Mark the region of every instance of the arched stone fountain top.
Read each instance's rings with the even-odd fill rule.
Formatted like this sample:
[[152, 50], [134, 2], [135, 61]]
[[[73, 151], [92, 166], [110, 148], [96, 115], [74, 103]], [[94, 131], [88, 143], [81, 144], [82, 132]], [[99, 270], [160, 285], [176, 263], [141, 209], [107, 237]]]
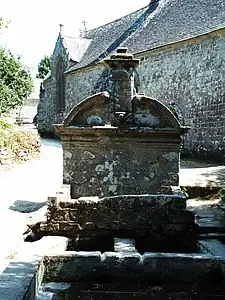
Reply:
[[[159, 101], [146, 96], [142, 94], [136, 94], [131, 101], [132, 103], [132, 111], [127, 113], [122, 112], [115, 112], [111, 110], [113, 99], [108, 92], [103, 92], [91, 96], [82, 101], [78, 105], [74, 106], [65, 119], [63, 125], [56, 125], [56, 130], [60, 133], [67, 131], [83, 131], [88, 130], [89, 134], [93, 131], [94, 136], [98, 132], [104, 132], [107, 136], [107, 132], [111, 135], [113, 131], [118, 134], [125, 131], [128, 133], [129, 131], [134, 133], [136, 131], [140, 133], [142, 130], [145, 134], [154, 132], [161, 133], [170, 132], [175, 134], [182, 135], [190, 129], [181, 125], [175, 116], [164, 104]], [[121, 113], [121, 121], [119, 115]]]
[[[171, 133], [179, 138], [183, 134], [188, 131], [189, 128], [182, 126], [172, 112], [162, 103], [143, 94], [135, 94], [134, 83], [134, 69], [139, 63], [139, 59], [134, 59], [132, 54], [127, 53], [127, 48], [122, 48], [117, 50], [116, 54], [111, 55], [110, 59], [104, 60], [105, 65], [110, 68], [110, 72], [105, 80], [106, 86], [106, 91], [91, 96], [74, 106], [65, 119], [63, 124], [55, 126], [56, 130], [60, 135], [67, 134], [72, 134], [81, 136], [83, 134], [94, 135], [122, 135], [122, 134], [135, 136], [152, 134], [156, 132], [158, 136], [161, 131], [163, 135]], [[168, 139], [172, 136], [168, 134]]]
[[92, 111], [100, 110], [102, 109], [109, 104], [110, 98], [109, 94], [106, 92], [101, 92], [103, 93], [98, 93], [91, 96], [90, 96], [82, 101], [72, 108], [68, 115], [66, 117], [63, 124], [64, 126], [68, 126], [75, 125], [73, 126], [79, 125], [79, 126], [87, 124], [87, 120], [84, 119], [84, 116], [88, 115], [91, 116]]

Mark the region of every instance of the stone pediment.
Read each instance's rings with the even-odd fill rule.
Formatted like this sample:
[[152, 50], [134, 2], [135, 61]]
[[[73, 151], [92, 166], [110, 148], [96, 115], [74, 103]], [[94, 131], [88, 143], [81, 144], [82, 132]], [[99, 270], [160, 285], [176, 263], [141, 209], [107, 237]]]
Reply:
[[158, 131], [173, 131], [178, 132], [181, 134], [186, 132], [186, 127], [182, 127], [173, 113], [163, 104], [159, 101], [141, 94], [135, 95], [131, 101], [132, 103], [130, 112], [115, 111], [114, 99], [111, 98], [108, 92], [102, 92], [89, 97], [78, 104], [71, 110], [65, 119], [64, 123], [64, 127], [87, 127], [91, 128], [94, 127], [111, 126], [125, 128], [136, 128], [146, 130], [146, 129]]
[[72, 108], [72, 109], [66, 117], [63, 124], [65, 127], [69, 126], [90, 127], [94, 126], [103, 125], [107, 122], [108, 108], [110, 100], [110, 95], [106, 92], [102, 92], [89, 97], [82, 101], [78, 104]]
[[144, 95], [137, 95], [132, 99], [133, 109], [133, 118], [134, 124], [138, 127], [151, 128], [157, 130], [172, 130], [179, 131], [182, 127], [177, 119], [173, 113], [163, 104], [159, 101], [151, 98]]

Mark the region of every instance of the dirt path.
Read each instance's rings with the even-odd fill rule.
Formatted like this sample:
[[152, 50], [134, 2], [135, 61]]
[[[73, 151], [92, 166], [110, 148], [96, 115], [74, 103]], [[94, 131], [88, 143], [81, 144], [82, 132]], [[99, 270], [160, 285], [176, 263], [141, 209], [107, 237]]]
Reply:
[[180, 172], [180, 185], [183, 186], [187, 185], [194, 186], [225, 186], [225, 165], [221, 165], [210, 163], [203, 162], [189, 159], [182, 159], [180, 167], [181, 167]]
[[30, 214], [31, 213], [41, 208], [49, 195], [54, 195], [55, 191], [59, 188], [62, 182], [62, 150], [58, 141], [44, 139], [42, 142], [41, 153], [40, 158], [30, 161], [20, 165], [16, 165], [13, 169], [5, 171], [0, 171], [1, 208], [0, 213], [0, 237], [1, 241], [0, 256], [0, 274], [8, 258], [12, 257], [15, 251], [21, 243], [23, 241], [21, 233], [25, 231], [27, 220]]

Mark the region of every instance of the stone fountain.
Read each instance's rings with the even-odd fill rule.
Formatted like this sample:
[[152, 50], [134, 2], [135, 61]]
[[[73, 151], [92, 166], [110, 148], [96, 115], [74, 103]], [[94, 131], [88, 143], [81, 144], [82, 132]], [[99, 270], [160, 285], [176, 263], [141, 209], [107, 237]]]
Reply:
[[134, 71], [139, 62], [126, 49], [120, 48], [117, 53], [104, 61], [109, 70], [107, 78], [103, 78], [106, 91], [91, 96], [73, 107], [63, 123], [54, 127], [61, 138], [63, 150], [63, 186], [54, 196], [48, 198], [48, 209], [46, 220], [31, 226], [32, 233], [26, 237], [26, 241], [34, 241], [40, 239], [37, 243], [44, 241], [51, 236], [62, 236], [65, 241], [64, 248], [53, 253], [31, 258], [17, 259], [0, 278], [0, 298], [6, 300], [83, 299], [154, 299], [158, 300], [203, 299], [224, 299], [225, 290], [224, 286], [225, 262], [224, 247], [216, 241], [198, 241], [198, 227], [195, 223], [194, 213], [186, 209], [186, 199], [179, 189], [179, 167], [182, 136], [190, 129], [181, 125], [175, 115], [162, 103], [143, 94], [135, 94], [134, 81]]
[[38, 224], [34, 229], [41, 235], [58, 235], [67, 236], [70, 240], [69, 249], [76, 250], [98, 250], [102, 252], [114, 250], [114, 238], [133, 238], [137, 250], [141, 253], [148, 251], [187, 252], [197, 251], [197, 226], [194, 221], [194, 213], [187, 210], [185, 197], [178, 191], [179, 181], [179, 167], [182, 136], [189, 128], [181, 125], [173, 113], [162, 103], [143, 94], [136, 94], [134, 87], [134, 70], [140, 61], [127, 52], [127, 48], [121, 48], [112, 56], [104, 61], [109, 70], [108, 77], [104, 78], [107, 91], [93, 95], [84, 100], [74, 107], [67, 116], [63, 124], [54, 126], [61, 138], [63, 150], [63, 171], [64, 189], [55, 197], [50, 197], [48, 213], [46, 222]]

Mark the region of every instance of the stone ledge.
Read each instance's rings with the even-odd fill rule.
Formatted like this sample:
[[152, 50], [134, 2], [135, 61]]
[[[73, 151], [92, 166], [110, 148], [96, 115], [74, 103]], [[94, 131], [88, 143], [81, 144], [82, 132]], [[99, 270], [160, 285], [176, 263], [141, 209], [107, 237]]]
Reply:
[[28, 255], [20, 254], [9, 266], [0, 278], [0, 299], [9, 300], [34, 300], [42, 283], [46, 280], [56, 282], [73, 282], [77, 280], [94, 280], [96, 283], [103, 278], [113, 278], [113, 280], [130, 280], [148, 282], [151, 280], [154, 282], [178, 284], [200, 284], [213, 286], [218, 284], [222, 286], [224, 283], [224, 271], [223, 267], [225, 260], [211, 255], [194, 253], [188, 254], [181, 253], [177, 254], [173, 253], [145, 253], [141, 256], [139, 253], [117, 252], [107, 252], [103, 254], [99, 252], [84, 252], [64, 251], [61, 246], [61, 250], [51, 253], [44, 257], [32, 254]]
[[35, 300], [40, 286], [42, 282], [45, 269], [43, 262], [43, 254], [49, 254], [56, 253], [60, 251], [66, 250], [67, 244], [67, 239], [62, 237], [44, 237], [43, 239], [37, 242], [29, 244], [26, 243], [23, 250], [18, 254], [6, 268], [0, 276], [0, 299], [9, 300]]
[[45, 257], [44, 262], [46, 268], [45, 279], [56, 281], [66, 281], [68, 282], [87, 279], [94, 280], [110, 276], [118, 280], [122, 279], [151, 280], [160, 282], [186, 283], [207, 284], [213, 284], [214, 279], [218, 281], [224, 281], [224, 274], [221, 265], [225, 261], [211, 255], [194, 253], [190, 254], [158, 253], [146, 253], [142, 255], [138, 253], [125, 253], [108, 252], [101, 254], [98, 252], [93, 252], [89, 258], [89, 252], [70, 252], [70, 254], [64, 253], [54, 256]]
[[41, 284], [44, 271], [43, 266], [42, 258], [39, 256], [31, 255], [27, 257], [16, 257], [9, 265], [5, 270], [0, 277], [0, 298], [6, 300], [34, 300], [36, 295], [37, 290]]

